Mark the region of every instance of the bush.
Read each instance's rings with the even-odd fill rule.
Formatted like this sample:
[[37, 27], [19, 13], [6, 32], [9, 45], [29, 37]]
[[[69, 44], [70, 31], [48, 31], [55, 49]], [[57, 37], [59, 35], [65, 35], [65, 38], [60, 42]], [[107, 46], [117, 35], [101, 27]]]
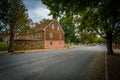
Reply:
[[8, 49], [8, 45], [6, 43], [2, 42], [0, 42], [0, 51], [6, 51]]
[[70, 39], [69, 38], [65, 38], [65, 42], [68, 43], [70, 43]]

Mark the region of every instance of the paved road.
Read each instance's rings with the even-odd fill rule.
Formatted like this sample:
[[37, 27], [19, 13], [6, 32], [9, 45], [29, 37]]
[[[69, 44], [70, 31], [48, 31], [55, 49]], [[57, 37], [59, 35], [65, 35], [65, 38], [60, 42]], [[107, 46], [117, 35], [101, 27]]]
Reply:
[[105, 48], [100, 46], [94, 46], [92, 47], [79, 47], [70, 49], [60, 50], [47, 51], [43, 52], [38, 52], [26, 54], [21, 54], [6, 56], [0, 56], [0, 80], [85, 80], [86, 77], [89, 69], [90, 69], [90, 64], [92, 63], [94, 56], [100, 52], [104, 52]]

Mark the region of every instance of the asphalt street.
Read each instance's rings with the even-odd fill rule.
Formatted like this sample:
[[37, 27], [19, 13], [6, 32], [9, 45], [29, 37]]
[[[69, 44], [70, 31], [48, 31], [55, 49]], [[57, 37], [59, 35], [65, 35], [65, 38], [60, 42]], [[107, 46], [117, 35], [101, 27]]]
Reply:
[[88, 47], [82, 46], [84, 47], [78, 47], [69, 49], [59, 50], [46, 51], [42, 52], [37, 52], [25, 54], [20, 54], [5, 56], [0, 56], [0, 80], [85, 80], [86, 77], [90, 68], [90, 66], [94, 59], [96, 54], [100, 54], [100, 52], [103, 52], [104, 54], [105, 48], [104, 46], [94, 46]]

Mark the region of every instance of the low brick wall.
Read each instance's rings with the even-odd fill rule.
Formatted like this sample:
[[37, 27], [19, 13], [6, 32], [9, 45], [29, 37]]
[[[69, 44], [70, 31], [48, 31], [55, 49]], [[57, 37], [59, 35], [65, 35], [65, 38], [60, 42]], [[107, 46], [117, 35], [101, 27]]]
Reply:
[[15, 40], [14, 47], [15, 50], [28, 50], [39, 49], [43, 49], [44, 47], [44, 41], [42, 40]]
[[120, 43], [115, 43], [117, 44], [113, 44], [113, 48], [116, 49], [120, 49]]

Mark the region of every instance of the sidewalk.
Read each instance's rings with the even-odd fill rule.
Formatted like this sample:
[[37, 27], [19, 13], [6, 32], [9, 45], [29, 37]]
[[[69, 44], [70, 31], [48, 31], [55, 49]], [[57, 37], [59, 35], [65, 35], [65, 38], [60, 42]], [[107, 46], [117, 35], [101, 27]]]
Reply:
[[[88, 75], [86, 80], [120, 80], [120, 50], [116, 49], [115, 51], [114, 49], [115, 55], [109, 55], [105, 56], [104, 54], [100, 54], [98, 53], [94, 59], [92, 65], [91, 63], [91, 68], [89, 72], [89, 75]], [[105, 62], [106, 61], [105, 57], [107, 57], [107, 67]]]
[[117, 53], [114, 55], [109, 55], [107, 56], [108, 66], [108, 78], [109, 76], [108, 80], [120, 80], [120, 50], [115, 50], [113, 51]]
[[[77, 46], [71, 46], [63, 48], [50, 49], [38, 49], [30, 50], [26, 50], [14, 51], [14, 55], [15, 54], [28, 53], [39, 52], [47, 51], [56, 50], [69, 49], [76, 47], [79, 47]], [[9, 52], [7, 51], [2, 51], [1, 53], [0, 51], [0, 56], [3, 55], [11, 55], [7, 53]]]
[[85, 80], [105, 80], [106, 76], [105, 71], [105, 54], [103, 53], [100, 53], [96, 54], [96, 55], [93, 60], [93, 61], [90, 66], [90, 69], [87, 76]]
[[[59, 48], [55, 49], [42, 49], [30, 50], [24, 50], [18, 51], [14, 51], [14, 54], [18, 54], [27, 53], [40, 52], [47, 51], [56, 50], [69, 49], [67, 48]], [[9, 52], [7, 51], [2, 51], [1, 53], [0, 51], [0, 56], [3, 55], [11, 55], [7, 53]]]

